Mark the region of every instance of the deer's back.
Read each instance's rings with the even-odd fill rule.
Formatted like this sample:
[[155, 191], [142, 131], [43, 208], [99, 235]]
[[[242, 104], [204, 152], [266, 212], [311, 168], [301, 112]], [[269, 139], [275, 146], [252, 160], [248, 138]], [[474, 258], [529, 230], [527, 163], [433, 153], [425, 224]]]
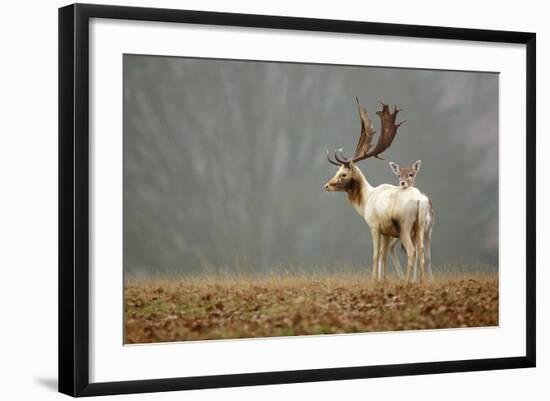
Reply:
[[387, 184], [385, 184], [376, 188], [367, 201], [366, 214], [365, 218], [370, 226], [377, 225], [384, 234], [397, 237], [402, 227], [408, 227], [413, 225], [417, 218], [418, 210], [420, 202], [428, 206], [430, 200], [417, 189], [413, 187], [403, 189], [399, 187]]

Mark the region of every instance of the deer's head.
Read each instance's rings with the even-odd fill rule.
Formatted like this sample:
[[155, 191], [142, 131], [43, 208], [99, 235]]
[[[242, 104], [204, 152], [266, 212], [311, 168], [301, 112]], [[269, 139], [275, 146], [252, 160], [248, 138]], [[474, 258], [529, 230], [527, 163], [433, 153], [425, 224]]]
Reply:
[[335, 175], [324, 185], [324, 189], [329, 192], [340, 191], [348, 191], [359, 182], [359, 174], [358, 169], [353, 162], [350, 161], [349, 163], [342, 163], [339, 168]]
[[417, 160], [411, 167], [407, 167], [401, 168], [397, 164], [393, 162], [389, 162], [391, 168], [394, 173], [399, 179], [399, 183], [402, 188], [406, 188], [415, 186], [415, 179], [421, 167], [421, 160]]
[[373, 125], [367, 114], [366, 108], [359, 103], [358, 98], [356, 98], [357, 106], [361, 123], [360, 137], [353, 157], [348, 159], [343, 155], [341, 150], [334, 153], [334, 160], [331, 159], [327, 150], [327, 158], [330, 163], [339, 167], [337, 172], [332, 179], [327, 182], [324, 187], [326, 191], [344, 191], [348, 192], [354, 189], [356, 184], [358, 184], [361, 173], [355, 163], [361, 160], [371, 157], [382, 159], [379, 155], [387, 149], [391, 144], [397, 132], [398, 127], [405, 121], [395, 123], [397, 114], [400, 110], [395, 106], [393, 112], [390, 112], [388, 105], [381, 102], [382, 110], [376, 112], [381, 121], [381, 131], [377, 144], [373, 147], [371, 142], [375, 132]]

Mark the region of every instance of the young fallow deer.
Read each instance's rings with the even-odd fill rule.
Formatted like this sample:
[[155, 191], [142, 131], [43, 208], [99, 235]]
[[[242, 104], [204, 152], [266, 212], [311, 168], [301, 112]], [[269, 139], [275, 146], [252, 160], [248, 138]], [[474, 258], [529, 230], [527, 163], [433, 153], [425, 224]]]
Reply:
[[[417, 160], [411, 167], [404, 167], [402, 168], [393, 161], [389, 162], [390, 167], [399, 180], [399, 184], [403, 191], [411, 187], [415, 187], [415, 181], [421, 167], [421, 160]], [[425, 230], [424, 234], [425, 240], [425, 257], [426, 269], [430, 278], [433, 278], [431, 256], [431, 239], [433, 227], [434, 217], [433, 209], [431, 200], [429, 200], [429, 206], [428, 215], [425, 219]], [[391, 237], [389, 245], [389, 250], [394, 268], [399, 276], [403, 277], [402, 269], [397, 254], [397, 245], [400, 239]], [[415, 266], [415, 276], [416, 274], [416, 264]]]
[[[334, 177], [327, 182], [324, 187], [326, 191], [346, 192], [348, 199], [358, 213], [367, 223], [371, 231], [373, 243], [373, 265], [372, 274], [373, 280], [385, 279], [387, 252], [390, 237], [400, 238], [407, 254], [407, 266], [406, 281], [409, 282], [417, 250], [422, 280], [424, 269], [424, 255], [423, 240], [425, 229], [425, 219], [429, 205], [429, 199], [414, 187], [402, 192], [400, 187], [387, 184], [383, 184], [376, 187], [371, 186], [355, 163], [371, 157], [382, 159], [379, 155], [389, 147], [394, 139], [398, 128], [404, 122], [396, 123], [396, 116], [400, 110], [395, 106], [391, 113], [388, 105], [381, 102], [382, 110], [376, 112], [381, 121], [381, 132], [377, 143], [374, 147], [371, 143], [375, 131], [366, 110], [356, 99], [361, 124], [360, 135], [354, 156], [348, 160], [341, 152], [334, 155], [335, 160], [331, 160], [327, 151], [327, 158], [330, 163], [339, 167]], [[378, 273], [378, 266], [381, 255], [382, 272]]]

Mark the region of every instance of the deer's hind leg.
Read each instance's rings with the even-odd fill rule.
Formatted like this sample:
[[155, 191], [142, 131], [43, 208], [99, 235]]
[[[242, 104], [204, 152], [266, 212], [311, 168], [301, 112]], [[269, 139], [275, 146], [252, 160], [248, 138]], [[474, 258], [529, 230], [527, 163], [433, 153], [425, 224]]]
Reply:
[[433, 279], [432, 265], [431, 252], [431, 236], [432, 232], [431, 227], [426, 234], [425, 241], [426, 241], [425, 252], [426, 258], [425, 262], [426, 262], [427, 273], [429, 278]]
[[400, 238], [402, 243], [405, 249], [407, 256], [407, 269], [405, 279], [406, 283], [410, 282], [411, 276], [412, 271], [415, 263], [416, 255], [416, 250], [412, 240], [411, 233], [411, 229], [403, 230], [402, 229]]
[[403, 278], [404, 277], [402, 269], [397, 253], [397, 244], [399, 243], [399, 239], [397, 238], [391, 237], [389, 243], [389, 250], [392, 261], [393, 266], [396, 273], [399, 278]]
[[417, 246], [416, 246], [418, 254], [418, 265], [417, 269], [419, 273], [419, 278], [421, 282], [424, 281], [425, 275], [425, 266], [424, 243], [424, 227], [419, 225], [417, 229], [416, 238]]
[[381, 247], [380, 245], [381, 251], [381, 261], [382, 267], [380, 280], [384, 280], [386, 279], [387, 269], [387, 255], [389, 239], [389, 236], [385, 235], [381, 235]]
[[373, 247], [372, 272], [372, 276], [373, 282], [377, 280], [379, 272], [379, 264], [380, 246], [381, 232], [377, 229], [372, 229], [371, 231], [372, 235]]

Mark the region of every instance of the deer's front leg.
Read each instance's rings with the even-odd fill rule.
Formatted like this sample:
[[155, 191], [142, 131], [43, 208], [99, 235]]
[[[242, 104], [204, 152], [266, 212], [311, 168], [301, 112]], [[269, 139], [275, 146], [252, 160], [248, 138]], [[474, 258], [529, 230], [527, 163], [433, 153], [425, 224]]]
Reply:
[[373, 282], [377, 280], [379, 268], [380, 240], [381, 235], [379, 230], [377, 229], [372, 229], [371, 231], [372, 235], [373, 247], [373, 259], [372, 276]]

